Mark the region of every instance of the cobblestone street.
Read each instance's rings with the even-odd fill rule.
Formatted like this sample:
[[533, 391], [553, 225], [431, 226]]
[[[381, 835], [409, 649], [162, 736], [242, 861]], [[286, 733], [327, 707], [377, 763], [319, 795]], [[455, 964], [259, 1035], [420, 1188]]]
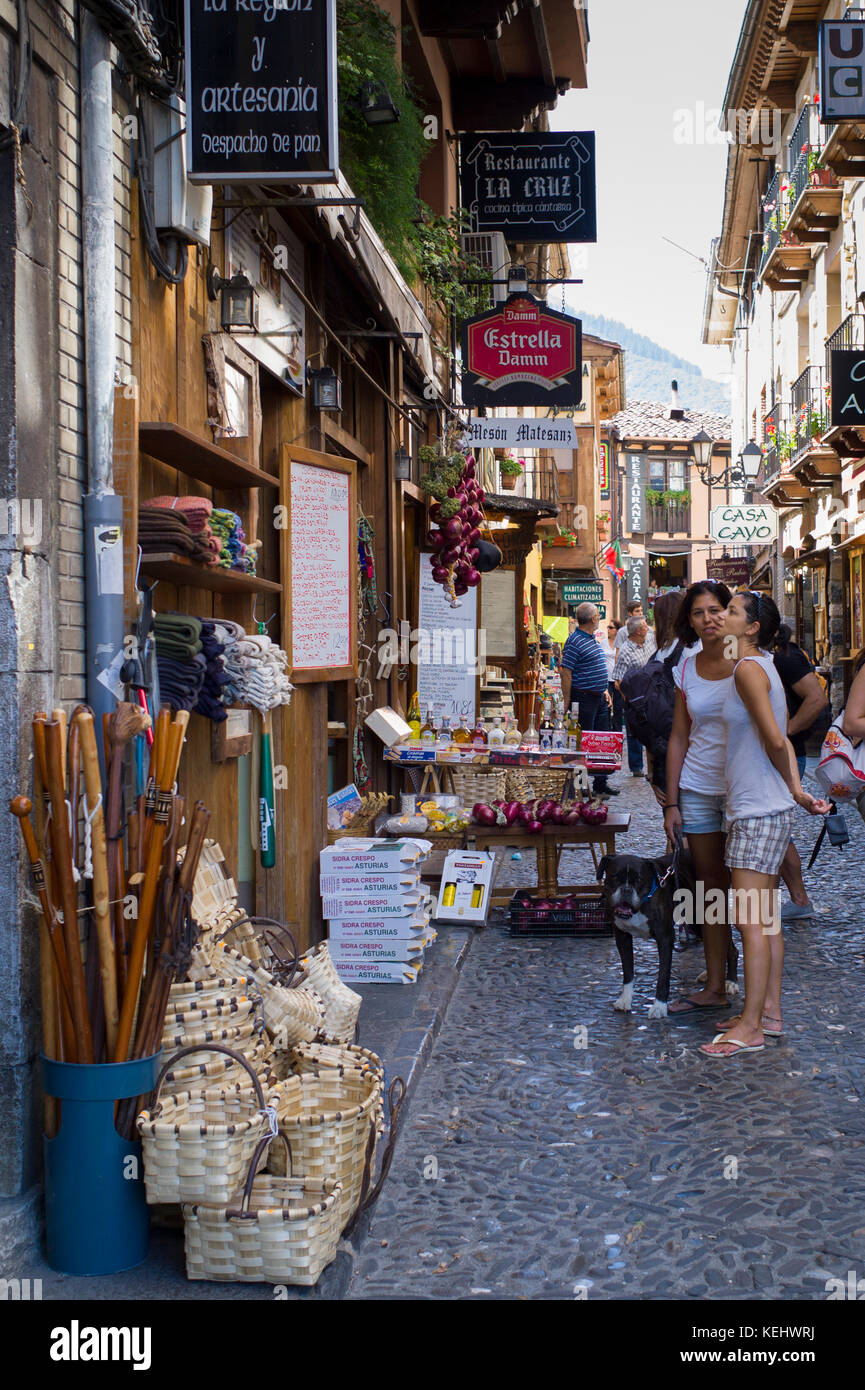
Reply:
[[[842, 854], [825, 846], [806, 882], [817, 909], [815, 920], [786, 929], [785, 1037], [769, 1041], [763, 1054], [715, 1063], [697, 1053], [719, 1015], [648, 1020], [658, 958], [654, 944], [637, 943], [634, 1014], [613, 1012], [622, 974], [612, 939], [512, 941], [499, 925], [479, 933], [413, 1103], [348, 1296], [352, 1298], [826, 1299], [826, 1280], [865, 1273], [865, 1013], [861, 987], [865, 948], [862, 906], [865, 829], [855, 808], [847, 813], [852, 842]], [[622, 850], [657, 854], [663, 846], [660, 815], [647, 783], [623, 775], [615, 808], [632, 811], [634, 828], [620, 842]], [[694, 949], [674, 956], [672, 997], [692, 984], [702, 967], [702, 952]], [[799, 812], [796, 840], [806, 863], [820, 825]], [[515, 884], [526, 879], [526, 865], [506, 864]], [[574, 1049], [574, 1028], [587, 1028], [587, 1048]], [[579, 878], [590, 878], [589, 854], [580, 852]]]

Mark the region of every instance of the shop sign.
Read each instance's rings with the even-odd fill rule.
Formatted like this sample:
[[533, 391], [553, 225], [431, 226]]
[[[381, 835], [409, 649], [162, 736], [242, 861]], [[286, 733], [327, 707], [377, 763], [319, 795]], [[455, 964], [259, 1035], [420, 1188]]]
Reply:
[[710, 536], [713, 542], [723, 545], [764, 545], [774, 540], [777, 534], [778, 516], [773, 507], [756, 505], [723, 505], [712, 509], [710, 516]]
[[707, 564], [707, 578], [721, 582], [731, 589], [747, 585], [750, 581], [750, 562], [748, 558], [734, 558], [724, 557], [719, 559], [708, 559]]
[[600, 581], [590, 580], [580, 580], [562, 583], [562, 597], [564, 602], [571, 604], [578, 604], [584, 602], [599, 603], [603, 598], [603, 585]]
[[185, 37], [188, 177], [194, 182], [328, 182], [336, 179], [338, 168], [336, 92], [336, 0], [185, 0]]
[[644, 460], [642, 455], [629, 454], [627, 458], [626, 483], [626, 527], [629, 532], [639, 534], [645, 532], [645, 479]]
[[646, 600], [647, 561], [645, 556], [632, 556], [630, 558], [630, 564], [627, 574], [627, 601], [637, 601], [645, 606]]
[[518, 294], [512, 296], [501, 306], [465, 321], [462, 327], [462, 397], [465, 404], [472, 406], [576, 406], [581, 399], [581, 320], [550, 309], [530, 295]]
[[862, 426], [865, 422], [865, 352], [859, 350], [839, 349], [831, 352], [831, 426]]
[[477, 133], [463, 138], [461, 146], [461, 180], [462, 200], [472, 232], [499, 231], [511, 242], [596, 242], [595, 132]]
[[599, 446], [599, 462], [600, 498], [602, 502], [611, 500], [610, 468], [609, 443], [603, 440]]
[[821, 23], [819, 27], [819, 63], [820, 119], [823, 123], [865, 119], [865, 21], [841, 19]]
[[472, 416], [463, 435], [463, 443], [470, 448], [518, 448], [577, 449], [576, 430], [572, 419], [568, 417], [555, 418], [515, 417], [483, 418]]

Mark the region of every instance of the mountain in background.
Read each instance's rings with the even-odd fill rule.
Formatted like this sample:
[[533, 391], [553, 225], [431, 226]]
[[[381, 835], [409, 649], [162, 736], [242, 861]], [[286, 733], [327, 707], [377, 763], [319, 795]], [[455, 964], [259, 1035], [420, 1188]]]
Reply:
[[730, 394], [727, 386], [704, 376], [700, 368], [662, 347], [649, 338], [630, 329], [623, 323], [603, 316], [577, 312], [581, 319], [584, 332], [619, 344], [625, 351], [626, 394], [628, 400], [668, 402], [670, 398], [670, 384], [672, 379], [678, 380], [680, 404], [686, 409], [705, 410], [727, 415], [731, 414]]

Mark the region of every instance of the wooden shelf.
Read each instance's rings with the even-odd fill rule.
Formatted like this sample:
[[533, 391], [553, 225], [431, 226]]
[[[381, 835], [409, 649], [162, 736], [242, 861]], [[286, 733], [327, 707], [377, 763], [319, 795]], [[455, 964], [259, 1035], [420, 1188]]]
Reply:
[[162, 462], [207, 485], [220, 489], [263, 487], [279, 488], [278, 478], [246, 462], [179, 425], [145, 421], [139, 425], [139, 447], [141, 451]]
[[282, 592], [281, 584], [220, 566], [202, 566], [191, 561], [185, 557], [168, 553], [142, 555], [141, 571], [149, 577], [180, 585], [195, 587], [226, 594], [236, 593], [241, 594], [263, 592]]

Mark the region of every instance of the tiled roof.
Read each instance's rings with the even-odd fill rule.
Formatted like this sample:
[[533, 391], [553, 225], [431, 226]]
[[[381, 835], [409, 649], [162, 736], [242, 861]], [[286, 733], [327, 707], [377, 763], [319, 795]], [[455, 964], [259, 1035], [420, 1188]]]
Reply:
[[731, 418], [710, 412], [685, 409], [684, 419], [674, 420], [669, 419], [670, 405], [666, 403], [632, 401], [622, 410], [605, 422], [611, 433], [621, 440], [631, 439], [690, 440], [701, 430], [705, 430], [713, 439], [729, 441], [731, 437]]

